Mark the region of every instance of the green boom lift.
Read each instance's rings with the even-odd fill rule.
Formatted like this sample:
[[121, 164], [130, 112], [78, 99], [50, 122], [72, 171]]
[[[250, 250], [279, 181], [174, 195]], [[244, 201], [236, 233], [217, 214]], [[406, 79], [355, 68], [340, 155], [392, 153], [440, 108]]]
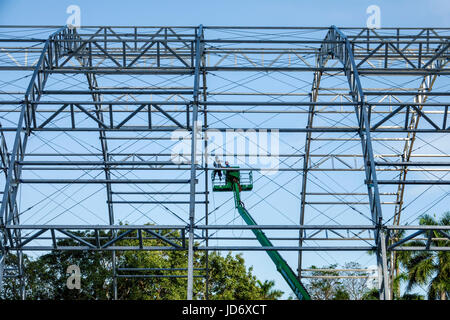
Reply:
[[[220, 181], [216, 180], [216, 175], [214, 171], [212, 173], [212, 182], [213, 190], [218, 192], [231, 191], [234, 193], [235, 206], [243, 219], [248, 225], [258, 225], [245, 208], [240, 196], [240, 191], [249, 191], [253, 189], [253, 179], [251, 170], [247, 173], [243, 172], [241, 174], [240, 170], [233, 170], [233, 168], [239, 169], [239, 167], [231, 167], [228, 169], [223, 171], [224, 180]], [[267, 253], [285, 280], [298, 298], [300, 300], [312, 300], [306, 289], [286, 262], [276, 250], [268, 250]], [[264, 233], [264, 232], [258, 229], [252, 229], [252, 230], [262, 247], [273, 247], [273, 245]]]

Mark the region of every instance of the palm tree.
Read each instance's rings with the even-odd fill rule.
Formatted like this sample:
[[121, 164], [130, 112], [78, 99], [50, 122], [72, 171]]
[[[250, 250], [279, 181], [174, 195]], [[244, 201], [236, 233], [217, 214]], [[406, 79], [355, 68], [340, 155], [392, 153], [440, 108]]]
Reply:
[[[401, 265], [406, 271], [401, 277], [407, 282], [407, 293], [414, 287], [418, 285], [428, 285], [427, 292], [428, 299], [433, 300], [438, 299], [447, 300], [450, 294], [450, 251], [401, 251], [397, 253], [398, 260]], [[421, 225], [442, 225], [446, 226], [450, 225], [450, 212], [446, 212], [438, 222], [431, 216], [426, 214], [421, 217], [419, 223]], [[439, 238], [431, 241], [431, 246], [450, 247], [450, 240], [443, 238], [439, 232], [432, 230], [426, 232], [427, 237]], [[417, 240], [409, 242], [408, 246], [425, 246], [427, 241], [421, 241]]]

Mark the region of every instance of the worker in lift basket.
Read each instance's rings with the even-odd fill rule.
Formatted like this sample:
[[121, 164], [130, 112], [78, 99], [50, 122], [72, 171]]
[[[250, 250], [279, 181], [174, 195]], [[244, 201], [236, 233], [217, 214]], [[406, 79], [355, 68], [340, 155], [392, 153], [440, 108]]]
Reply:
[[213, 180], [214, 180], [216, 176], [217, 173], [221, 182], [222, 176], [222, 170], [219, 169], [223, 167], [222, 166], [221, 161], [217, 155], [213, 164], [213, 166], [216, 168], [220, 168], [215, 170], [214, 169], [214, 173]]

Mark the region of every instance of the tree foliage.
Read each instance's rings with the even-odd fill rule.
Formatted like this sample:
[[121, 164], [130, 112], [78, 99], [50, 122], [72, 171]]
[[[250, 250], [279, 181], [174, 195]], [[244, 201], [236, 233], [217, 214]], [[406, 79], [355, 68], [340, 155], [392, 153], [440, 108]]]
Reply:
[[[4, 280], [4, 288], [0, 297], [4, 299], [20, 299], [21, 280], [25, 283], [25, 295], [27, 299], [113, 299], [112, 252], [102, 251], [65, 251], [56, 250], [33, 259], [23, 255], [24, 276], [22, 280], [18, 278], [9, 278]], [[118, 275], [117, 282], [118, 299], [147, 300], [177, 300], [186, 298], [187, 280], [186, 282], [187, 250], [173, 251], [117, 251], [115, 256]], [[450, 292], [450, 251], [398, 251], [396, 264], [404, 270], [394, 281], [395, 299], [408, 300], [421, 300], [425, 297], [410, 291], [417, 286], [426, 286], [428, 299], [448, 299]], [[215, 300], [228, 299], [233, 300], [280, 299], [284, 292], [274, 289], [274, 281], [262, 281], [256, 278], [251, 267], [247, 269], [242, 255], [222, 255], [214, 252], [208, 254], [209, 271], [208, 286], [208, 298]], [[318, 277], [310, 279], [305, 283], [313, 300], [379, 300], [378, 289], [370, 287], [367, 278], [359, 278], [361, 265], [353, 261], [344, 265], [345, 269], [356, 270], [343, 273], [335, 269], [337, 265], [324, 266], [328, 271], [313, 271], [310, 275]], [[206, 299], [206, 278], [202, 277], [208, 253], [201, 251], [195, 251], [194, 258], [195, 279], [194, 284], [195, 299]], [[81, 270], [81, 290], [69, 290], [65, 284], [69, 275], [65, 272], [70, 265], [78, 265]], [[450, 211], [438, 220], [429, 215], [421, 216], [420, 225], [450, 225]], [[450, 246], [450, 241], [436, 231], [430, 230], [424, 235], [431, 240], [431, 246]], [[122, 245], [137, 246], [137, 234], [132, 234], [116, 243]], [[7, 256], [6, 268], [13, 268], [18, 258], [11, 253]], [[70, 238], [57, 241], [57, 246], [73, 246], [77, 243]], [[162, 245], [159, 239], [143, 239], [143, 246]], [[84, 232], [77, 235], [93, 243], [94, 235]], [[427, 241], [411, 241], [405, 246], [425, 246]], [[406, 283], [406, 292], [400, 296], [399, 291], [400, 283]], [[168, 231], [162, 231], [163, 236], [178, 236]], [[101, 237], [108, 238], [108, 233], [100, 233]], [[351, 276], [347, 278], [339, 277], [343, 275]], [[313, 270], [319, 268], [312, 266]]]
[[[415, 286], [426, 286], [428, 299], [433, 300], [439, 299], [443, 300], [447, 300], [450, 295], [450, 251], [402, 251], [397, 254], [399, 263], [405, 272], [399, 274], [397, 282], [406, 282], [406, 297], [410, 298], [414, 296], [409, 293]], [[419, 221], [419, 225], [439, 225], [450, 226], [450, 212], [446, 212], [441, 219], [437, 220], [433, 217], [427, 214], [422, 216]], [[450, 241], [437, 231], [431, 230], [425, 233], [426, 238], [433, 238], [437, 240], [431, 240], [431, 246], [450, 247]], [[404, 246], [426, 246], [426, 241], [416, 240], [408, 243]]]
[[328, 265], [318, 269], [316, 266], [311, 266], [310, 269], [317, 269], [317, 271], [312, 271], [311, 274], [312, 278], [307, 283], [312, 298], [316, 300], [373, 300], [378, 299], [378, 289], [372, 289], [371, 286], [370, 279], [366, 271], [361, 271], [362, 269], [361, 265], [356, 262], [345, 263], [343, 267], [345, 271], [337, 269], [337, 264]]
[[350, 278], [342, 278], [341, 282], [345, 289], [348, 293], [350, 300], [362, 300], [365, 294], [370, 290], [371, 286], [371, 278], [367, 277], [367, 271], [358, 271], [363, 270], [361, 265], [356, 262], [351, 262], [344, 264], [344, 269], [352, 270], [345, 272], [345, 276]]
[[[112, 252], [102, 251], [67, 251], [55, 250], [50, 253], [42, 255], [34, 259], [24, 255], [24, 269], [25, 295], [27, 299], [75, 299], [79, 300], [98, 299], [113, 299]], [[177, 300], [186, 298], [187, 280], [186, 282], [187, 254], [186, 249], [176, 251], [116, 251], [116, 264], [119, 277], [117, 281], [117, 291], [119, 299], [141, 300]], [[283, 292], [273, 289], [275, 284], [272, 280], [262, 282], [255, 277], [252, 268], [246, 268], [244, 258], [240, 255], [209, 253], [209, 299], [238, 299], [242, 300], [259, 299], [277, 299], [281, 297]], [[6, 279], [1, 299], [20, 299], [20, 278]], [[69, 289], [66, 284], [69, 275], [65, 273], [69, 265], [78, 265], [81, 270], [81, 290]], [[203, 274], [206, 261], [206, 252], [196, 251], [194, 255], [194, 268], [196, 276]], [[195, 299], [201, 299], [205, 298], [206, 279], [202, 277], [195, 277], [194, 284]], [[70, 246], [76, 244], [70, 238], [58, 241], [57, 246]], [[7, 268], [13, 266], [16, 258], [13, 254], [8, 254]], [[123, 239], [120, 245], [136, 245], [136, 239]], [[144, 240], [144, 246], [156, 245], [159, 240]], [[86, 232], [76, 234], [87, 239], [91, 236]], [[121, 277], [126, 275], [140, 275], [145, 277]], [[169, 273], [172, 277], [166, 277]]]
[[[339, 276], [339, 273], [336, 271], [312, 271], [311, 276], [314, 277], [327, 277], [325, 278], [312, 278], [308, 281], [308, 285], [309, 293], [313, 300], [348, 300], [349, 296], [344, 287], [341, 280], [335, 277]], [[337, 265], [335, 264], [324, 267], [324, 269], [336, 269]], [[310, 269], [320, 269], [313, 265]]]

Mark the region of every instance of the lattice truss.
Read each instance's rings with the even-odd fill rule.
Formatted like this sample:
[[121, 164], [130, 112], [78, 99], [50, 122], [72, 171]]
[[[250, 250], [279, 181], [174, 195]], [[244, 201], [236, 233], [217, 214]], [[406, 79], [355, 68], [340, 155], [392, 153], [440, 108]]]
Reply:
[[[378, 265], [381, 292], [388, 298], [389, 277], [395, 272], [391, 266], [395, 251], [412, 249], [404, 245], [410, 240], [425, 239], [427, 245], [416, 250], [445, 250], [449, 247], [437, 247], [428, 228], [418, 225], [418, 218], [425, 213], [441, 213], [448, 209], [450, 156], [448, 107], [449, 85], [449, 29], [437, 28], [394, 29], [237, 27], [84, 27], [78, 30], [53, 27], [5, 27], [0, 27], [0, 99], [2, 188], [1, 225], [2, 266], [8, 253], [19, 253], [17, 269], [1, 270], [1, 277], [21, 276], [21, 253], [55, 250], [108, 250], [114, 253], [125, 250], [190, 250], [189, 239], [195, 250], [255, 251], [255, 258], [265, 262], [265, 248], [261, 247], [235, 211], [231, 193], [212, 194], [210, 180], [214, 156], [219, 155], [244, 171], [253, 170], [254, 191], [242, 194], [246, 207], [291, 266], [298, 267], [299, 275], [311, 264], [321, 265], [356, 260]], [[57, 246], [57, 239], [73, 239], [77, 245], [72, 247]], [[430, 227], [448, 240], [449, 230], [442, 226]], [[183, 140], [189, 152], [173, 157]], [[158, 246], [146, 247], [141, 239], [156, 239]], [[118, 239], [136, 239], [134, 246], [123, 246]], [[245, 148], [233, 148], [234, 139], [244, 141]], [[91, 237], [79, 238], [76, 231], [90, 231]], [[196, 136], [197, 152], [190, 150], [192, 139]], [[122, 275], [114, 266], [112, 272], [116, 280]], [[397, 235], [403, 229], [405, 236], [400, 242]], [[186, 261], [188, 276], [193, 266]], [[208, 269], [201, 269], [200, 275], [207, 276]], [[263, 140], [266, 129], [271, 139]], [[366, 255], [371, 250], [377, 253], [373, 256]]]

